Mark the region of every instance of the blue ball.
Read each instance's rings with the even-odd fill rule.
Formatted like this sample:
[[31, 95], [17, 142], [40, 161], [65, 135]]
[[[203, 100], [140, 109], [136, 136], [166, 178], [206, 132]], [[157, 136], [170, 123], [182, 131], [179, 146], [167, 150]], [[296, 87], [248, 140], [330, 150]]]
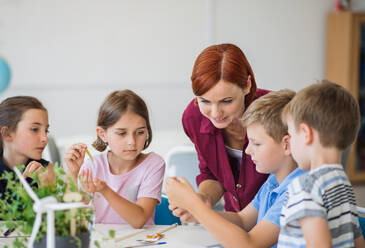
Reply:
[[10, 68], [9, 67], [6, 61], [1, 57], [0, 58], [0, 93], [4, 92], [8, 86], [10, 82], [11, 74]]

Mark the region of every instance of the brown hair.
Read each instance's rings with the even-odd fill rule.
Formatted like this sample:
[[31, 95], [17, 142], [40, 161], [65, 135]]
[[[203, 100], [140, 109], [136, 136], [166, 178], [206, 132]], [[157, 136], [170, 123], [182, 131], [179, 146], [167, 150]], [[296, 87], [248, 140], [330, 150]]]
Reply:
[[[18, 124], [21, 120], [24, 113], [25, 112], [30, 109], [38, 109], [43, 110], [47, 112], [46, 108], [42, 104], [37, 98], [30, 96], [16, 96], [14, 97], [10, 97], [1, 102], [0, 107], [0, 129], [6, 126], [10, 132], [16, 130]], [[1, 151], [3, 147], [2, 134], [0, 132], [0, 140], [1, 138], [0, 146]]]
[[193, 93], [197, 96], [201, 96], [217, 84], [221, 80], [235, 84], [243, 89], [247, 88], [247, 82], [250, 75], [251, 89], [245, 100], [247, 106], [249, 104], [254, 100], [256, 89], [256, 83], [254, 74], [248, 61], [240, 48], [232, 44], [221, 44], [211, 46], [203, 50], [197, 58], [194, 65], [191, 78]]
[[[97, 125], [105, 130], [116, 123], [121, 117], [125, 112], [130, 111], [144, 118], [146, 122], [147, 128], [147, 139], [143, 149], [146, 149], [152, 141], [152, 133], [147, 106], [141, 97], [140, 97], [131, 90], [122, 90], [120, 91], [115, 91], [108, 95], [101, 106], [99, 110]], [[98, 137], [97, 138], [92, 145], [96, 150], [100, 151], [104, 151], [108, 145]]]
[[242, 122], [245, 127], [253, 124], [258, 123], [262, 125], [269, 136], [273, 138], [277, 143], [281, 142], [283, 137], [288, 134], [287, 125], [282, 121], [281, 116], [282, 112], [284, 108], [291, 100], [295, 96], [295, 92], [291, 90], [285, 89], [286, 90], [274, 91], [269, 93], [255, 100], [247, 109], [244, 114], [242, 118]]
[[326, 80], [322, 80], [299, 91], [290, 103], [284, 108], [283, 115], [284, 120], [290, 118], [292, 119], [297, 130], [302, 122], [309, 125], [313, 128], [318, 131], [320, 142], [324, 147], [335, 147], [340, 150], [345, 150], [348, 146], [352, 144], [356, 137], [360, 126], [360, 112], [358, 103], [352, 95], [345, 89], [339, 85]]

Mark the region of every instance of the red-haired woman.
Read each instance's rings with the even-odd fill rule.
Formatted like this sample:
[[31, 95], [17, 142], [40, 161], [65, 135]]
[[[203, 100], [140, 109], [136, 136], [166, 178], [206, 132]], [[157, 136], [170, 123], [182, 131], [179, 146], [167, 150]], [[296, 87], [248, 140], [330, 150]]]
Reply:
[[[268, 91], [257, 89], [254, 75], [250, 65], [242, 51], [237, 46], [230, 44], [212, 45], [201, 52], [195, 62], [191, 78], [193, 91], [196, 97], [190, 103], [184, 112], [182, 119], [184, 130], [195, 145], [199, 160], [200, 175], [197, 176], [198, 192], [202, 199], [212, 207], [224, 194], [225, 210], [238, 212], [251, 202], [257, 192], [268, 176], [258, 173], [252, 160], [245, 152], [248, 142], [246, 135], [246, 131], [240, 123], [240, 119], [248, 105], [256, 98], [268, 93]], [[170, 206], [176, 216], [180, 217], [182, 221], [191, 221], [191, 215], [181, 209], [174, 209], [174, 206]]]

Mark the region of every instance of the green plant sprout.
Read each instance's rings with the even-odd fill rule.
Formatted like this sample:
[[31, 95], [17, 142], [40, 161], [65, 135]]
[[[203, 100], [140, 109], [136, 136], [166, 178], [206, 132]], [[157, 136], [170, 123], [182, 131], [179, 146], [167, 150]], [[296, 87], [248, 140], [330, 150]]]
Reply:
[[94, 160], [91, 154], [87, 148], [86, 151], [86, 152], [89, 157], [93, 162]]
[[[32, 230], [36, 214], [33, 210], [33, 201], [27, 193], [16, 176], [14, 172], [4, 172], [0, 177], [1, 180], [7, 180], [7, 191], [0, 198], [0, 227], [5, 227], [12, 230], [16, 229], [20, 236], [13, 241], [13, 246], [17, 248], [25, 248], [27, 243], [27, 237], [23, 236], [29, 236]], [[55, 175], [55, 183], [38, 187], [40, 183], [38, 175], [35, 175], [31, 184], [32, 188], [39, 198], [43, 198], [47, 196], [52, 196], [56, 197], [58, 202], [64, 202], [63, 195], [69, 190], [80, 193], [85, 201], [90, 201], [92, 197], [83, 192], [78, 192], [76, 183], [71, 180], [69, 185], [65, 182], [66, 174], [62, 167], [56, 163], [54, 167]], [[73, 218], [76, 226], [75, 234], [78, 235], [82, 233], [88, 232], [88, 226], [92, 219], [93, 213], [93, 208], [77, 208], [71, 219], [71, 211], [55, 211], [55, 234], [58, 236], [70, 236], [70, 223]], [[37, 236], [37, 242], [46, 235], [46, 218], [44, 218]], [[24, 171], [25, 165], [17, 165], [19, 171]], [[82, 244], [78, 237], [75, 237], [75, 243]]]

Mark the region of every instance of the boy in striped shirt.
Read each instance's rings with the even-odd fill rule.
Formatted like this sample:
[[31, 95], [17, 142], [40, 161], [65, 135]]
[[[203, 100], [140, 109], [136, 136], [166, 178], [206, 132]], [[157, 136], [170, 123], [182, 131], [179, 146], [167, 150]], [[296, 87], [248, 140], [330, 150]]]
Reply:
[[284, 109], [282, 116], [288, 127], [288, 132], [290, 136], [290, 147], [293, 157], [301, 169], [310, 170], [308, 173], [294, 179], [288, 187], [287, 192], [287, 199], [282, 209], [280, 220], [281, 228], [279, 238], [278, 247], [365, 247], [358, 220], [358, 214], [356, 208], [356, 202], [353, 189], [340, 163], [342, 151], [352, 144], [356, 137], [359, 129], [360, 119], [359, 105], [349, 92], [339, 85], [327, 81], [323, 81], [305, 88], [298, 92], [288, 105]]

